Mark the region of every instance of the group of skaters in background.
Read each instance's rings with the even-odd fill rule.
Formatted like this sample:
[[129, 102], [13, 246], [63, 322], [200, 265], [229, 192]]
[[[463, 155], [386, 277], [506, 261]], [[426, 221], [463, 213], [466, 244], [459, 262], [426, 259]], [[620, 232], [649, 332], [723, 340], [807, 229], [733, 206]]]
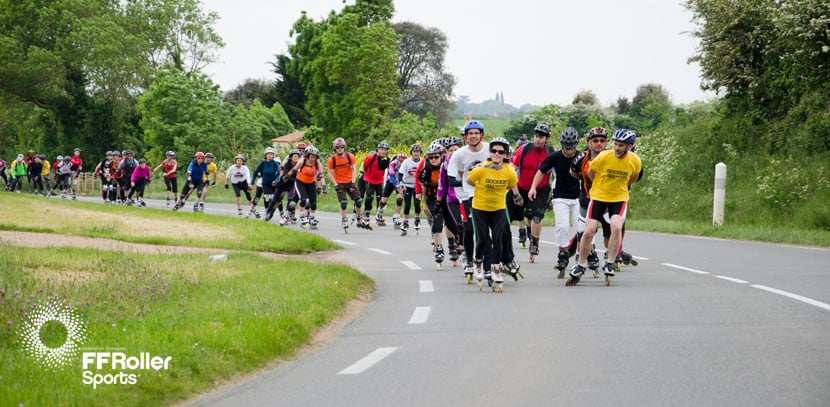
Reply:
[[[597, 278], [600, 268], [594, 237], [601, 225], [607, 259], [601, 269], [608, 285], [622, 263], [637, 265], [635, 258], [621, 249], [630, 188], [642, 175], [642, 163], [634, 151], [636, 133], [622, 128], [611, 134], [612, 148], [607, 149], [609, 132], [600, 126], [586, 132], [587, 148], [577, 152], [580, 134], [569, 126], [559, 135], [559, 151], [549, 145], [551, 130], [545, 123], [536, 125], [532, 141], [522, 137], [514, 149], [506, 139], [497, 136], [486, 142], [484, 124], [472, 119], [465, 124], [459, 137], [441, 137], [424, 147], [419, 141], [409, 147], [409, 154], [389, 155], [390, 146], [383, 141], [359, 163], [342, 138], [333, 140], [334, 153], [324, 160], [318, 148], [301, 142], [281, 160], [270, 146], [253, 170], [249, 170], [244, 155], [238, 155], [224, 174], [224, 186], [235, 193], [239, 216], [263, 218], [257, 207], [262, 199], [265, 222], [277, 217], [280, 225], [299, 222], [303, 228], [317, 229], [318, 221], [315, 216], [318, 195], [327, 193], [326, 175], [333, 186], [340, 210], [341, 226], [346, 234], [351, 226], [373, 231], [372, 217], [376, 226], [386, 226], [384, 212], [394, 194], [393, 228], [406, 237], [411, 227], [419, 233], [423, 213], [432, 235], [431, 244], [439, 270], [447, 255], [455, 267], [461, 258], [467, 283], [477, 282], [481, 290], [485, 281], [497, 292], [503, 292], [504, 273], [517, 280], [523, 277], [513, 249], [510, 223], [518, 222], [519, 248], [528, 248], [531, 264], [537, 257], [545, 212], [553, 209], [558, 278], [563, 278], [571, 258], [577, 258], [565, 284], [569, 286], [577, 284], [589, 268]], [[203, 211], [210, 185], [216, 186], [218, 170], [212, 153], [197, 152], [187, 164], [181, 192], [178, 185], [180, 169], [175, 152], [167, 150], [165, 160], [152, 168], [144, 158], [136, 159], [132, 150], [110, 151], [95, 167], [94, 172], [101, 180], [101, 196], [105, 203], [145, 206], [142, 195], [153, 174], [160, 171], [165, 184], [167, 206], [181, 210], [195, 191], [194, 212]], [[28, 192], [75, 198], [75, 186], [83, 165], [80, 148], [71, 155], [57, 157], [51, 166], [45, 155], [21, 154], [10, 165], [0, 159], [0, 170], [7, 190], [21, 192], [25, 178]], [[350, 200], [352, 204], [351, 218], [348, 209]]]

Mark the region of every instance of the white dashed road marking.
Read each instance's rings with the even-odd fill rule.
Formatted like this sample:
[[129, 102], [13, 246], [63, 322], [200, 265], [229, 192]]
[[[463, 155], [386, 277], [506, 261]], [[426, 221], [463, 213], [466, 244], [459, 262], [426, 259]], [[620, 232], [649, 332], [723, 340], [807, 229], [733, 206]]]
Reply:
[[694, 269], [677, 265], [676, 265], [669, 263], [660, 263], [665, 266], [682, 270], [687, 271], [698, 274], [711, 274], [708, 272]]
[[431, 307], [416, 307], [408, 323], [409, 324], [421, 324], [425, 323], [428, 318], [431, 311]]
[[381, 254], [388, 255], [392, 254], [392, 253], [381, 249], [373, 248], [368, 248], [368, 250], [376, 252]]
[[788, 292], [761, 285], [752, 284], [751, 287], [772, 293], [780, 295], [811, 305], [821, 308], [825, 310], [830, 311], [830, 304], [824, 303], [813, 299]]
[[397, 347], [384, 347], [377, 349], [365, 357], [339, 372], [338, 374], [359, 374], [368, 369], [385, 358], [398, 349]]
[[356, 243], [342, 240], [333, 240], [333, 242], [334, 242], [346, 245], [356, 245]]
[[401, 263], [411, 270], [421, 270], [422, 268], [415, 263], [411, 261], [409, 261], [403, 260], [405, 261], [401, 261]]
[[749, 282], [744, 280], [721, 275], [714, 275], [714, 277], [724, 280], [736, 283], [742, 284], [746, 284]]
[[434, 292], [434, 288], [433, 283], [431, 280], [420, 280], [419, 283], [420, 287], [420, 291], [421, 293], [430, 292]]

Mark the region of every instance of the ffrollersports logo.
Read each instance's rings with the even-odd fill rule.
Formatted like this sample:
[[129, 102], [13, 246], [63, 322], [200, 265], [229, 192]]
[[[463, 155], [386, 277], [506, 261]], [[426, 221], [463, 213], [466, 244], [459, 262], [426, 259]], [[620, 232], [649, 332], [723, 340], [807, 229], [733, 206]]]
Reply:
[[[62, 368], [74, 360], [80, 346], [86, 340], [86, 325], [79, 315], [72, 311], [68, 306], [57, 303], [40, 304], [32, 310], [26, 320], [22, 323], [21, 334], [24, 349], [26, 353], [44, 368], [55, 370]], [[60, 346], [54, 347], [46, 346], [41, 338], [41, 332], [46, 324], [51, 322], [63, 325], [66, 331], [66, 338]]]

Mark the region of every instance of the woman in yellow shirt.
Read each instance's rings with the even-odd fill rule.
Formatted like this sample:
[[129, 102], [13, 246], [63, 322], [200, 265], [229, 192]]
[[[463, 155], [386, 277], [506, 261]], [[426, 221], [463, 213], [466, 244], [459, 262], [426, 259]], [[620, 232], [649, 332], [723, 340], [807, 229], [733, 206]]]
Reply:
[[480, 290], [483, 286], [483, 272], [489, 263], [489, 279], [492, 283], [493, 290], [497, 292], [503, 292], [503, 278], [501, 274], [500, 260], [502, 256], [502, 238], [505, 228], [509, 227], [506, 215], [506, 196], [508, 188], [514, 192], [514, 202], [519, 206], [523, 205], [522, 198], [517, 187], [517, 175], [514, 169], [506, 164], [506, 159], [510, 152], [510, 143], [502, 137], [496, 137], [489, 142], [490, 160], [480, 164], [469, 172], [467, 183], [474, 186], [472, 205], [473, 211], [472, 215], [476, 240], [475, 247], [475, 276], [478, 281]]

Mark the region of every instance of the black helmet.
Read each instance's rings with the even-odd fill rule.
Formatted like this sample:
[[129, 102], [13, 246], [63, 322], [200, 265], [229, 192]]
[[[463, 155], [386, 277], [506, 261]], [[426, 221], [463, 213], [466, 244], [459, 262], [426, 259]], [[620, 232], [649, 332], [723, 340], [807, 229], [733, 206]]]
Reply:
[[545, 124], [540, 123], [536, 125], [534, 129], [534, 133], [541, 134], [545, 136], [546, 137], [550, 137], [551, 133], [549, 126]]
[[576, 130], [572, 127], [568, 127], [563, 130], [560, 136], [560, 143], [563, 148], [574, 148], [577, 146], [579, 139], [579, 135]]
[[140, 158], [138, 161], [139, 164], [144, 163], [146, 163], [147, 162], [145, 158]]
[[381, 141], [377, 146], [378, 149], [385, 148], [385, 149], [389, 149], [390, 147], [388, 143], [384, 141]]

